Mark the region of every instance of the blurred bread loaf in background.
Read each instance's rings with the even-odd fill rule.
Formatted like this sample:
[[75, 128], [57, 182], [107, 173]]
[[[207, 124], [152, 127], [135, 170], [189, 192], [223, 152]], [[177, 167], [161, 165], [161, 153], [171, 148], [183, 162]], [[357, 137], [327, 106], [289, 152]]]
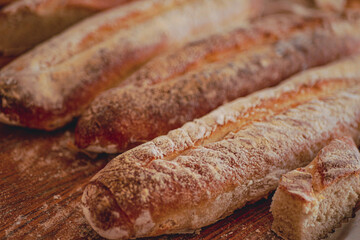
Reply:
[[7, 57], [15, 57], [28, 50], [45, 40], [59, 33], [73, 24], [87, 17], [96, 13], [118, 5], [127, 3], [135, 0], [51, 0], [20, 0], [18, 1], [2, 2], [3, 4], [10, 3], [0, 10], [0, 56]]
[[162, 55], [150, 61], [124, 81], [125, 86], [109, 89], [96, 98], [79, 120], [76, 130], [76, 145], [89, 151], [114, 153], [123, 151], [161, 135], [209, 112], [222, 104], [261, 89], [273, 86], [294, 74], [309, 68], [325, 64], [356, 52], [360, 46], [360, 19], [349, 20], [334, 16], [322, 17], [315, 14], [307, 17], [289, 13], [272, 15], [255, 20], [253, 24], [222, 34], [214, 35], [197, 42], [192, 42], [173, 52]]
[[0, 120], [5, 123], [41, 129], [52, 130], [64, 125], [80, 114], [100, 92], [117, 84], [143, 63], [161, 52], [203, 35], [224, 31], [232, 26], [240, 25], [252, 17], [258, 16], [261, 12], [262, 7], [261, 0], [143, 0], [130, 3], [98, 14], [86, 19], [33, 49], [6, 66], [0, 72]]

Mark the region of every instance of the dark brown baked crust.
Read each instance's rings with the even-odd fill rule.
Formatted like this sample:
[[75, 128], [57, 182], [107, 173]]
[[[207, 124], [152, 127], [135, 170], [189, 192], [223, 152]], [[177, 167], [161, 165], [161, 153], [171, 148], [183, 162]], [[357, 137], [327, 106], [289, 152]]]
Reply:
[[[82, 197], [85, 215], [94, 229], [103, 236], [110, 238], [130, 238], [190, 231], [212, 223], [232, 213], [231, 212], [249, 202], [257, 200], [276, 188], [280, 176], [284, 173], [309, 163], [323, 147], [333, 139], [345, 134], [350, 136], [359, 143], [360, 137], [360, 78], [351, 79], [348, 77], [360, 77], [358, 67], [360, 56], [349, 60], [337, 63], [330, 66], [305, 72], [275, 88], [261, 91], [227, 104], [205, 116], [131, 150], [115, 158], [91, 180]], [[327, 76], [342, 77], [338, 79], [328, 79]]]
[[189, 38], [204, 34], [216, 32], [222, 27], [238, 24], [249, 18], [258, 14], [260, 1], [240, 0], [166, 0], [148, 0], [139, 1], [101, 13], [85, 20], [27, 53], [6, 66], [0, 72], [1, 121], [10, 124], [42, 129], [50, 130], [63, 126], [81, 113], [97, 94], [121, 81], [128, 74], [145, 61], [162, 51], [185, 41]]
[[[222, 104], [260, 89], [273, 86], [290, 76], [307, 68], [322, 65], [352, 53], [358, 48], [358, 25], [343, 22], [339, 20], [311, 17], [303, 17], [286, 14], [269, 17], [258, 21], [252, 27], [238, 29], [227, 34], [214, 36], [199, 42], [191, 43], [174, 53], [160, 57], [151, 61], [131, 76], [125, 81], [126, 87], [115, 88], [105, 92], [94, 101], [80, 119], [76, 129], [76, 144], [81, 148], [85, 148], [90, 151], [120, 152], [161, 135], [209, 112]], [[350, 35], [333, 31], [334, 26], [344, 24], [355, 30]]]

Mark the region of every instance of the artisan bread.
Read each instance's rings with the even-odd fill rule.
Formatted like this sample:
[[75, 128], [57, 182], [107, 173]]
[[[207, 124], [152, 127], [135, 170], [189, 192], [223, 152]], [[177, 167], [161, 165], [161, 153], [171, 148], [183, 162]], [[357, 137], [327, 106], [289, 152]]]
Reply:
[[347, 9], [358, 10], [360, 9], [360, 1], [358, 0], [315, 0], [316, 5], [323, 10], [328, 10], [338, 12], [342, 12]]
[[344, 137], [334, 140], [321, 150], [317, 156], [308, 166], [294, 170], [282, 176], [279, 185], [273, 198], [271, 209], [274, 219], [272, 226], [272, 230], [284, 239], [295, 240], [310, 240], [323, 239], [344, 219], [352, 216], [353, 209], [360, 198], [360, 155], [358, 150], [351, 137]]
[[358, 21], [349, 22], [338, 19], [328, 19], [317, 17], [302, 17], [290, 14], [279, 14], [256, 21], [250, 28], [240, 28], [225, 34], [212, 36], [204, 40], [190, 43], [184, 47], [176, 51], [154, 59], [148, 63], [123, 82], [125, 86], [111, 89], [105, 92], [95, 99], [88, 109], [83, 113], [77, 125], [75, 138], [77, 146], [89, 151], [114, 153], [123, 151], [164, 134], [171, 130], [179, 127], [187, 122], [204, 115], [224, 103], [266, 87], [274, 86], [291, 75], [308, 68], [325, 64], [352, 53], [359, 48], [360, 25]]
[[18, 0], [0, 0], [0, 7], [7, 4], [17, 1]]
[[111, 160], [107, 166], [95, 175], [85, 189], [82, 198], [82, 203], [85, 216], [89, 223], [101, 236], [111, 239], [123, 239], [193, 231], [230, 215], [234, 210], [263, 197], [275, 189], [282, 174], [311, 162], [319, 151], [333, 139], [346, 134], [360, 143], [360, 55], [322, 68], [310, 70], [292, 78], [277, 87], [257, 92], [245, 98], [240, 98], [217, 109], [205, 116], [144, 144], [130, 150]]
[[41, 129], [51, 130], [62, 126], [80, 114], [89, 103], [102, 91], [116, 84], [142, 63], [162, 51], [192, 38], [216, 32], [231, 26], [237, 25], [260, 12], [260, 1], [240, 0], [149, 0], [145, 1], [136, 1], [89, 18], [41, 45], [7, 65], [0, 72], [1, 121], [5, 123]]
[[358, 0], [347, 0], [347, 4], [346, 6], [347, 8], [359, 10], [360, 8], [360, 1]]
[[41, 42], [60, 32], [76, 22], [102, 10], [131, 1], [132, 0], [106, 0], [104, 1], [94, 0], [25, 0], [20, 0], [0, 10], [0, 36], [4, 36], [0, 38], [0, 56], [17, 56]]
[[326, 10], [336, 11], [340, 12], [343, 11], [346, 5], [347, 0], [315, 0], [316, 3], [318, 7], [319, 7]]

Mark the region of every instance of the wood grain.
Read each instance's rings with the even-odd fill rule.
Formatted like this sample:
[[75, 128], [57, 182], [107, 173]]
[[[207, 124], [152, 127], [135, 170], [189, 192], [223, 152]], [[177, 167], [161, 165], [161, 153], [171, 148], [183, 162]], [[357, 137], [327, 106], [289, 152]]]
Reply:
[[[73, 145], [73, 125], [68, 126], [67, 128], [50, 133], [0, 125], [0, 239], [101, 239], [86, 222], [82, 214], [79, 204], [84, 186], [92, 175], [102, 168], [114, 156], [108, 155], [89, 156], [76, 150]], [[269, 211], [271, 199], [265, 199], [237, 211], [232, 215], [212, 225], [202, 229], [200, 233], [182, 235], [162, 236], [158, 238], [149, 238], [147, 239], [178, 240], [223, 239], [278, 239], [270, 229], [272, 217]]]

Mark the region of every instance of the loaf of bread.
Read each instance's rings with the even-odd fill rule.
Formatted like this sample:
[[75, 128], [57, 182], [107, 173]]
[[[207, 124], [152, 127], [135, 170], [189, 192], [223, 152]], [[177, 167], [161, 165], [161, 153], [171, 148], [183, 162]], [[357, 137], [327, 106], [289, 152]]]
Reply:
[[346, 6], [347, 8], [359, 10], [360, 8], [360, 1], [358, 0], [347, 0], [347, 4]]
[[44, 43], [9, 64], [0, 71], [0, 121], [5, 123], [41, 129], [51, 130], [62, 126], [80, 114], [96, 95], [119, 82], [135, 68], [161, 51], [174, 46], [192, 38], [216, 32], [237, 25], [260, 12], [261, 5], [259, 0], [255, 1], [245, 0], [148, 0], [133, 2], [96, 15], [85, 20], [59, 35]]
[[294, 77], [276, 87], [260, 91], [244, 98], [240, 98], [217, 109], [205, 116], [144, 144], [130, 150], [111, 160], [108, 165], [94, 176], [83, 192], [82, 203], [85, 216], [91, 225], [101, 236], [111, 239], [123, 239], [174, 233], [190, 232], [212, 223], [229, 215], [236, 209], [266, 196], [275, 189], [282, 174], [311, 162], [319, 151], [333, 139], [345, 134], [351, 136], [360, 143], [360, 55], [322, 68], [310, 70]]
[[347, 1], [345, 0], [315, 0], [316, 3], [318, 7], [319, 7], [326, 10], [336, 11], [340, 12], [344, 10]]
[[0, 0], [0, 7], [13, 2], [18, 1], [16, 0]]
[[76, 22], [97, 12], [131, 1], [132, 0], [105, 0], [103, 1], [95, 0], [21, 0], [7, 6], [0, 10], [0, 36], [5, 36], [0, 38], [0, 56], [16, 56], [33, 47], [43, 41], [60, 32]]
[[358, 10], [360, 9], [360, 1], [358, 0], [315, 0], [316, 5], [321, 9], [326, 10], [341, 12], [347, 9], [351, 9]]
[[222, 104], [260, 89], [276, 85], [281, 81], [294, 74], [307, 68], [322, 65], [352, 53], [359, 48], [360, 22], [356, 20], [352, 22], [336, 19], [328, 19], [317, 17], [303, 17], [287, 14], [279, 14], [256, 21], [250, 28], [241, 28], [226, 34], [212, 36], [204, 40], [188, 44], [175, 52], [158, 57], [151, 61], [123, 82], [126, 86], [111, 89], [105, 92], [95, 99], [79, 120], [76, 130], [76, 143], [80, 148], [84, 148], [89, 151], [114, 153], [123, 151], [164, 134], [173, 129], [180, 127], [187, 122], [204, 115]]
[[274, 219], [271, 229], [284, 239], [293, 240], [310, 240], [323, 239], [345, 219], [352, 216], [353, 210], [356, 204], [360, 199], [360, 153], [351, 137], [343, 137], [333, 141], [321, 150], [317, 156], [308, 166], [294, 170], [282, 176], [279, 185], [273, 198], [271, 209]]

